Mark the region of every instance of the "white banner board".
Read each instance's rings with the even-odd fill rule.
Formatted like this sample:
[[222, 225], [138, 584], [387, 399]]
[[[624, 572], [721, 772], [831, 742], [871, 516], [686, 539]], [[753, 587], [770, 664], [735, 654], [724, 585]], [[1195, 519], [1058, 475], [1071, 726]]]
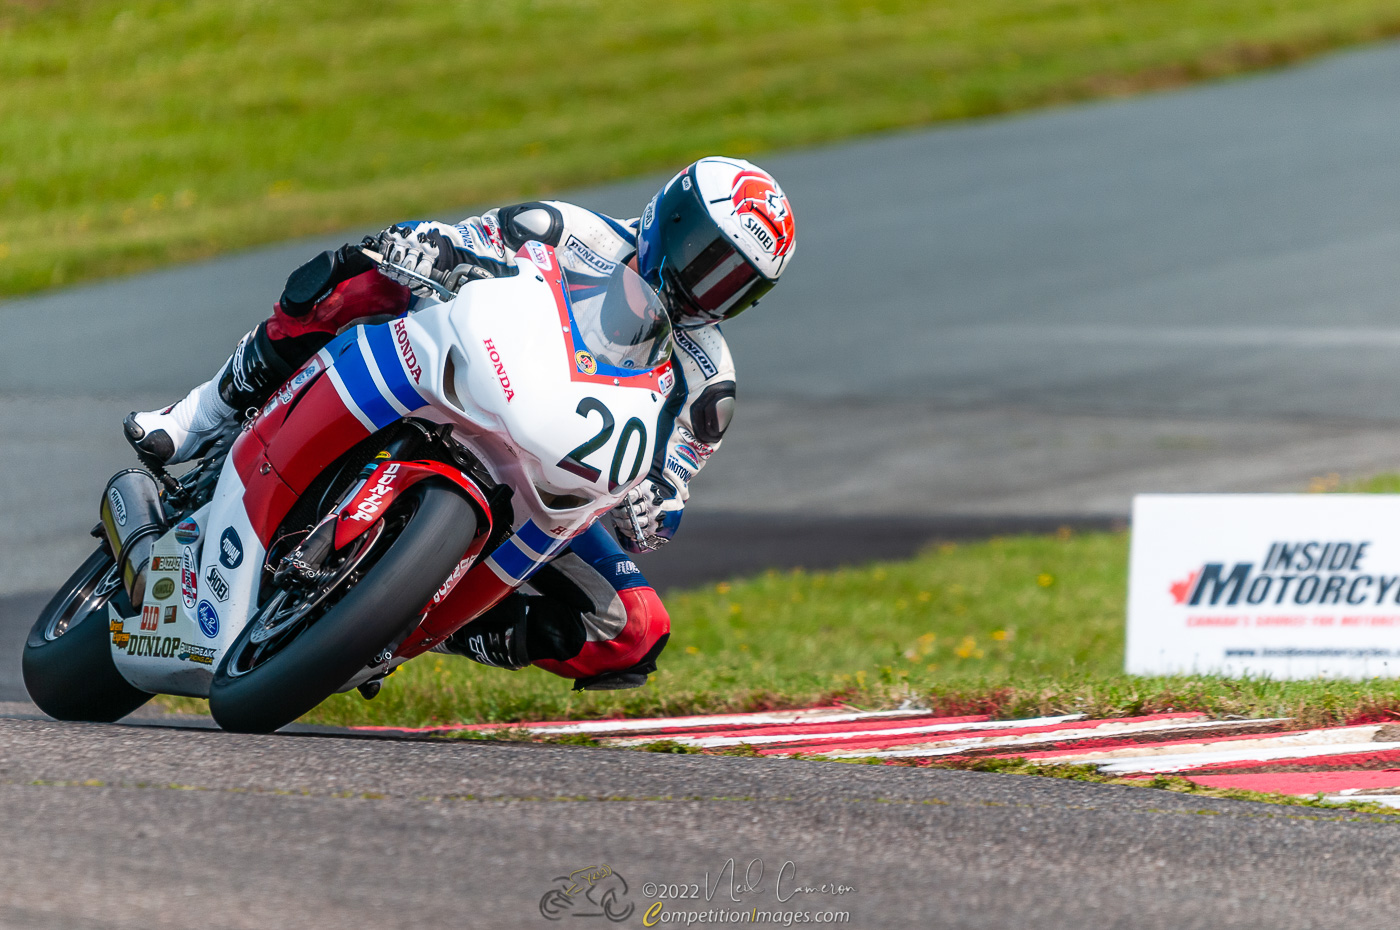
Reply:
[[1202, 672], [1290, 679], [1317, 677], [1400, 677], [1400, 495], [1324, 494], [1264, 494], [1218, 495], [1166, 494], [1136, 496], [1133, 507], [1126, 659], [1129, 674], [1157, 675]]

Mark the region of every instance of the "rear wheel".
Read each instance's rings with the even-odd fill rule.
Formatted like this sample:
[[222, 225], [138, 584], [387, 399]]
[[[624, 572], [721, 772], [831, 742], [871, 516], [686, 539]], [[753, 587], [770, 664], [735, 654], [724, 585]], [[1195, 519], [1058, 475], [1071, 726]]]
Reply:
[[323, 581], [315, 587], [289, 585], [276, 589], [230, 646], [214, 677], [209, 696], [211, 714], [223, 729], [244, 732], [269, 732], [295, 720], [341, 688], [386, 648], [404, 634], [468, 548], [477, 530], [476, 512], [466, 497], [448, 483], [431, 479], [416, 485], [395, 501], [382, 521], [334, 556]]
[[112, 659], [107, 607], [113, 602], [123, 616], [133, 613], [112, 558], [104, 548], [93, 553], [54, 595], [30, 631], [22, 657], [23, 678], [30, 697], [43, 712], [60, 720], [111, 722], [128, 715], [154, 696], [133, 687], [120, 675]]

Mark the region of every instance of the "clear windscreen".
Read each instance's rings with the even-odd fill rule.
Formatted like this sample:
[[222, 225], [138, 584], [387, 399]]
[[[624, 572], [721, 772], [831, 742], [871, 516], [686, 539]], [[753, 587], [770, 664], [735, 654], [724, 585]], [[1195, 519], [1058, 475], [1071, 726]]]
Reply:
[[650, 369], [666, 360], [671, 352], [671, 325], [657, 292], [628, 266], [619, 262], [608, 273], [587, 264], [571, 253], [561, 250], [557, 253], [574, 321], [586, 348], [601, 365], [633, 371]]

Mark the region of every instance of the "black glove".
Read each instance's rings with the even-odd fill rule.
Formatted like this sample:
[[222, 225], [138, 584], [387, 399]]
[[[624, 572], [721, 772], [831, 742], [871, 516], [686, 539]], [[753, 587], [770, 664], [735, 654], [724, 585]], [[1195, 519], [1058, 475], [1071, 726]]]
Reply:
[[376, 267], [375, 263], [356, 245], [346, 244], [334, 252], [324, 251], [292, 272], [287, 280], [279, 302], [283, 312], [293, 317], [305, 316], [340, 283]]

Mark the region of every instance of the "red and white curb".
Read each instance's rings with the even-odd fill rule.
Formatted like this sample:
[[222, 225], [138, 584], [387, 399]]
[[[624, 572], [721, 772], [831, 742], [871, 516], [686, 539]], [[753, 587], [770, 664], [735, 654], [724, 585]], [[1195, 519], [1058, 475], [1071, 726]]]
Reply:
[[803, 755], [833, 758], [927, 759], [1022, 758], [1038, 764], [1092, 764], [1105, 774], [1146, 779], [1165, 774], [1183, 777], [1204, 786], [1322, 797], [1332, 801], [1366, 801], [1400, 807], [1400, 724], [1368, 724], [1297, 730], [1287, 718], [1214, 720], [1202, 713], [1168, 713], [1124, 718], [1094, 719], [1073, 715], [997, 721], [985, 715], [936, 716], [917, 709], [866, 712], [838, 706], [789, 711], [662, 718], [439, 726], [413, 729], [366, 727], [356, 729], [419, 733], [513, 728], [541, 736], [589, 735], [610, 746], [628, 747], [666, 740], [701, 749], [730, 749], [746, 745], [762, 755]]

